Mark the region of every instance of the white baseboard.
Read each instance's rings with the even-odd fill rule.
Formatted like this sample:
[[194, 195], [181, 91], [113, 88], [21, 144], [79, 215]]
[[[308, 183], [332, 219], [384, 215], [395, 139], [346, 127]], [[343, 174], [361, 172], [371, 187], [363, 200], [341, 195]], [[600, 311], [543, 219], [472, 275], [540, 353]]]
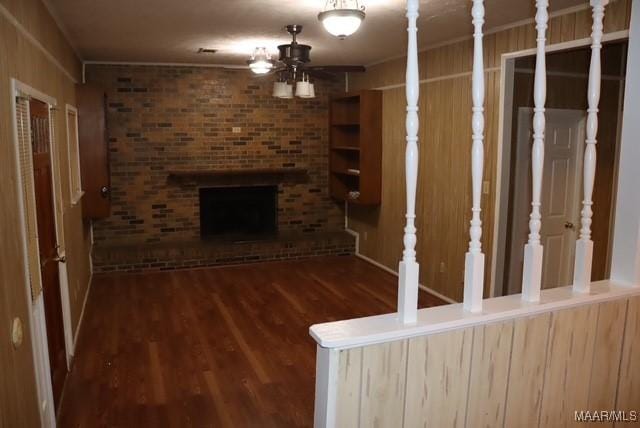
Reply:
[[79, 332], [81, 328], [84, 316], [86, 306], [91, 288], [93, 276], [93, 272], [90, 272], [89, 280], [85, 294], [83, 303], [80, 316], [78, 322], [75, 333], [74, 332], [73, 345], [72, 349], [73, 351], [73, 356], [75, 353]]
[[[352, 235], [356, 238], [356, 248], [355, 255], [359, 258], [395, 276], [398, 276], [398, 273], [392, 269], [360, 253], [359, 239], [360, 241], [359, 233], [353, 230], [348, 228], [348, 224], [345, 215], [345, 231]], [[422, 284], [419, 284], [420, 289], [446, 302], [454, 304], [458, 302], [428, 287]]]

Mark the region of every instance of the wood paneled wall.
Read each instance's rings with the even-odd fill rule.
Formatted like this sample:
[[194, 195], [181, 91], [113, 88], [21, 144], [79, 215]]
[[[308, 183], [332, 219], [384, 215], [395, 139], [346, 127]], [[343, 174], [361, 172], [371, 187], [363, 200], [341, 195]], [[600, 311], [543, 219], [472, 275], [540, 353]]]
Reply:
[[[58, 111], [55, 126], [57, 143], [57, 153], [64, 202], [62, 212], [69, 273], [69, 282], [73, 330], [77, 327], [90, 276], [89, 251], [90, 245], [88, 228], [83, 223], [80, 207], [70, 205], [68, 177], [67, 141], [64, 108], [66, 103], [75, 104], [75, 83], [71, 78], [81, 81], [81, 66], [73, 51], [65, 41], [59, 29], [40, 0], [0, 0], [0, 101], [0, 210], [0, 235], [2, 242], [0, 261], [0, 426], [13, 427], [39, 427], [39, 416], [29, 328], [29, 306], [24, 275], [24, 262], [20, 238], [17, 185], [17, 172], [11, 104], [10, 79], [15, 78], [57, 99]], [[13, 317], [20, 317], [24, 323], [25, 336], [22, 345], [15, 350], [11, 343], [10, 328]], [[34, 38], [48, 53], [33, 43]]]
[[[462, 298], [465, 251], [467, 247], [471, 202], [470, 188], [471, 94], [472, 40], [466, 40], [425, 51], [420, 54], [420, 70], [422, 82], [420, 89], [420, 157], [417, 208], [418, 242], [417, 246], [421, 283], [459, 302]], [[349, 206], [349, 227], [360, 233], [360, 253], [396, 271], [401, 256], [405, 206], [404, 175], [404, 161], [405, 139], [404, 118], [406, 104], [403, 85], [406, 59], [402, 58], [372, 66], [363, 75], [350, 75], [350, 90], [377, 88], [385, 89], [383, 96], [383, 179], [382, 204], [377, 209]], [[488, 296], [492, 260], [500, 97], [500, 64], [501, 54], [535, 48], [535, 24], [530, 23], [486, 35], [484, 40], [486, 73], [485, 134], [485, 162], [484, 179], [489, 185], [489, 193], [482, 196], [483, 250], [486, 256], [485, 296]], [[589, 38], [592, 22], [589, 8], [552, 18], [548, 30], [549, 44]], [[614, 0], [609, 4], [605, 18], [605, 33], [628, 29], [631, 0]]]
[[640, 296], [595, 304], [590, 304], [542, 314], [394, 342], [340, 351], [339, 364], [337, 411], [337, 427], [555, 427], [575, 425], [574, 411], [600, 409], [637, 410], [640, 405], [640, 366], [631, 362], [636, 360], [640, 341]]

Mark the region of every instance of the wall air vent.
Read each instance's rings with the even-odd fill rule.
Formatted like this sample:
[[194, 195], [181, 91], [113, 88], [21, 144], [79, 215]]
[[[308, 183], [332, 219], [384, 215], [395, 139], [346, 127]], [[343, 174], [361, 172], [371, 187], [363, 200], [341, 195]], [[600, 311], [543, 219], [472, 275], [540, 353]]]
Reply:
[[201, 53], [211, 54], [215, 54], [217, 51], [217, 49], [203, 48], [199, 48], [197, 52], [203, 54]]

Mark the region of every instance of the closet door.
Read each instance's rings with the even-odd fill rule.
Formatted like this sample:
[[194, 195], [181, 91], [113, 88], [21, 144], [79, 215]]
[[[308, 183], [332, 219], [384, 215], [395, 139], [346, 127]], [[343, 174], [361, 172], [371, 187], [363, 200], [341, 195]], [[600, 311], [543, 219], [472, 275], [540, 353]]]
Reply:
[[93, 85], [84, 84], [77, 87], [78, 129], [79, 139], [82, 183], [85, 194], [82, 198], [84, 218], [104, 218], [110, 216], [110, 181], [109, 158], [106, 113], [106, 97], [104, 91]]

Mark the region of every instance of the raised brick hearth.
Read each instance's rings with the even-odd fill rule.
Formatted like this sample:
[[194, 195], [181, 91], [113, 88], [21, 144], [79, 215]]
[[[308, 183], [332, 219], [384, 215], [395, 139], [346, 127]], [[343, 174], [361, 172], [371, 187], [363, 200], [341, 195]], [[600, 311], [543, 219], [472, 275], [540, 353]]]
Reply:
[[[343, 232], [344, 215], [341, 206], [328, 197], [328, 96], [344, 90], [340, 83], [316, 82], [318, 98], [283, 100], [271, 97], [272, 84], [269, 78], [255, 79], [248, 71], [198, 67], [91, 65], [86, 70], [87, 81], [102, 86], [108, 94], [108, 120], [112, 186], [112, 216], [94, 223], [94, 267], [96, 271], [160, 269], [300, 257], [323, 254], [347, 254], [353, 252], [353, 238]], [[250, 243], [200, 242], [200, 225], [199, 188], [216, 182], [220, 185], [241, 185], [251, 176], [251, 185], [276, 184], [278, 188], [277, 237]], [[220, 184], [221, 179], [233, 180]], [[241, 128], [234, 134], [233, 127]]]

